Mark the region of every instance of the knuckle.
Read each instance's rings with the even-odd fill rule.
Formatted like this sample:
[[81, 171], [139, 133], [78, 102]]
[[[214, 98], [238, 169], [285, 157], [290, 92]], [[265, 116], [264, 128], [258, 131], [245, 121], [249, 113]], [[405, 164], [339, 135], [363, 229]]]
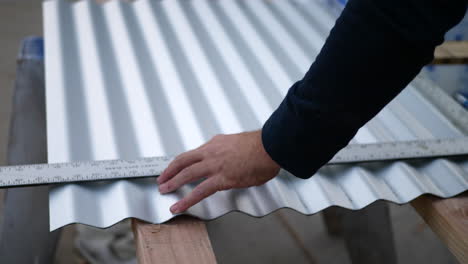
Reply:
[[223, 177], [221, 177], [221, 181], [220, 179], [218, 186], [217, 184], [217, 189], [222, 190], [228, 190], [232, 188], [236, 185], [236, 182], [231, 179]]
[[207, 160], [206, 162], [205, 160], [203, 171], [205, 175], [202, 175], [206, 177], [207, 177], [211, 175], [215, 172], [215, 167], [212, 161], [211, 160]]
[[194, 195], [197, 197], [202, 197], [204, 195], [205, 191], [200, 189], [194, 191]]
[[166, 187], [165, 187], [167, 191], [170, 191], [168, 192], [172, 191], [172, 190], [174, 186], [172, 182], [167, 182], [166, 185]]
[[195, 195], [196, 193], [197, 197], [204, 197], [208, 196], [209, 192], [207, 189], [197, 189]]
[[212, 140], [215, 141], [223, 139], [225, 136], [224, 134], [218, 134], [214, 136], [213, 136]]
[[231, 189], [233, 187], [229, 187], [229, 185], [220, 185], [219, 190], [223, 191]]
[[217, 152], [218, 152], [216, 147], [214, 146], [207, 146], [204, 151], [204, 156], [207, 158], [215, 157], [217, 156]]
[[169, 172], [173, 173], [176, 170], [180, 167], [180, 162], [178, 160], [174, 160], [171, 164], [170, 163], [166, 170]]
[[186, 199], [182, 199], [184, 200], [179, 201], [179, 207], [182, 208], [187, 208], [189, 204], [189, 203]]
[[222, 164], [221, 164], [215, 160], [212, 160], [208, 166], [207, 167], [208, 170], [210, 174], [219, 174], [222, 170]]
[[179, 176], [180, 178], [185, 179], [190, 178], [193, 174], [190, 167], [187, 167], [185, 168], [180, 171]]
[[183, 159], [185, 153], [183, 153], [178, 155], [177, 155], [174, 160], [173, 162], [176, 162], [181, 160], [182, 159]]

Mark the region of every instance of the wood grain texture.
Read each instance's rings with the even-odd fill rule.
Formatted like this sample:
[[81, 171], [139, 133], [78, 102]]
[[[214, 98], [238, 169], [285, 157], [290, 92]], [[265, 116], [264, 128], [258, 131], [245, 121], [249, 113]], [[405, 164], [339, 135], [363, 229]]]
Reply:
[[[458, 196], [448, 199], [444, 199], [429, 195], [424, 195], [412, 201], [411, 204], [430, 227], [448, 247], [449, 249], [461, 263], [468, 263], [468, 191]], [[433, 64], [464, 64], [468, 63], [468, 41], [448, 41], [437, 47], [435, 51]]]
[[467, 192], [455, 197], [447, 199], [443, 199], [428, 195], [424, 195], [412, 201], [411, 204], [431, 228], [449, 248], [449, 249], [460, 262], [461, 263], [468, 263], [468, 192]]
[[464, 64], [468, 63], [468, 41], [446, 41], [441, 45], [436, 48], [434, 55], [434, 59], [432, 64]]
[[204, 222], [189, 216], [179, 216], [163, 224], [156, 225], [143, 222], [139, 220], [133, 219], [132, 225], [135, 236], [138, 260], [140, 264], [161, 263], [161, 264], [174, 263], [181, 264], [190, 263], [200, 263], [209, 264], [216, 263], [216, 259], [208, 235]]
[[[449, 249], [461, 263], [468, 263], [468, 193], [465, 193], [456, 197], [445, 199], [438, 198], [430, 195], [424, 195], [412, 201], [412, 205], [420, 215], [432, 229], [448, 247]], [[468, 63], [468, 41], [448, 41], [437, 47], [435, 51], [433, 64], [464, 64]]]

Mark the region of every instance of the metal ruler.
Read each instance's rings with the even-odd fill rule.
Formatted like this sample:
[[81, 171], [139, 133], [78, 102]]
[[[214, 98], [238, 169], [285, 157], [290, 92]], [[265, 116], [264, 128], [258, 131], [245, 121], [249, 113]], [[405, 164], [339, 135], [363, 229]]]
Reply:
[[420, 159], [425, 158], [436, 158], [453, 156], [468, 155], [468, 137], [459, 137], [461, 138], [424, 140], [405, 141], [367, 144], [351, 144], [338, 152], [328, 164], [358, 163], [365, 162], [385, 161], [396, 160]]
[[[0, 188], [6, 188], [23, 186], [80, 182], [148, 177], [152, 177], [161, 174], [173, 158], [171, 157], [151, 157], [132, 160], [116, 160], [90, 161], [63, 163], [47, 164], [37, 164], [13, 166], [0, 167]], [[363, 144], [351, 144], [346, 147], [336, 154], [334, 158], [328, 163], [330, 165], [382, 161], [401, 160], [425, 158], [436, 158], [463, 155], [468, 156], [468, 137], [461, 138], [407, 141], [383, 143]]]

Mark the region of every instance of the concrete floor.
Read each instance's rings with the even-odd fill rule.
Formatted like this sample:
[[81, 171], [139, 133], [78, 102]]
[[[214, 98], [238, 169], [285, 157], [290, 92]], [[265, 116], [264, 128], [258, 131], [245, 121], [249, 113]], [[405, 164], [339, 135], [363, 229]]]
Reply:
[[[279, 212], [260, 219], [251, 217], [238, 213], [233, 213], [207, 223], [213, 246], [219, 263], [349, 263], [349, 259], [342, 240], [328, 236], [325, 231], [320, 215], [305, 216], [290, 210], [283, 210]], [[15, 62], [18, 46], [23, 37], [34, 34], [41, 35], [42, 29], [40, 1], [36, 0], [0, 0], [0, 164], [5, 164], [5, 154], [7, 143], [12, 91], [15, 75]], [[406, 205], [402, 206], [391, 205], [391, 215], [399, 263], [455, 263], [454, 258], [410, 206]], [[73, 241], [75, 234], [75, 229], [72, 225], [64, 230], [59, 246], [55, 263], [78, 263], [82, 261], [73, 248]], [[292, 229], [285, 228], [285, 221]], [[1, 212], [1, 194], [0, 196], [0, 214]], [[291, 235], [291, 229], [295, 236]]]

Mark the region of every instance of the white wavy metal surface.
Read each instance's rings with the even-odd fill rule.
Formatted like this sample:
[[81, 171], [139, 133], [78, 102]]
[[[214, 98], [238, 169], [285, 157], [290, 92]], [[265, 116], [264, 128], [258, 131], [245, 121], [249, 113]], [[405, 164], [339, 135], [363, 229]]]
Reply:
[[[259, 128], [279, 103], [292, 83], [303, 76], [318, 52], [335, 19], [316, 1], [286, 0], [138, 0], [132, 3], [113, 1], [100, 5], [90, 1], [69, 2], [58, 0], [44, 1], [48, 146], [49, 162], [59, 162], [171, 155], [196, 147], [217, 133], [232, 133]], [[306, 181], [284, 173], [263, 186], [217, 193], [186, 212], [204, 219], [212, 219], [234, 210], [238, 210], [254, 216], [262, 216], [282, 207], [289, 207], [306, 214], [312, 214], [332, 205], [359, 209], [379, 199], [405, 203], [424, 193], [447, 197], [468, 189], [468, 158], [408, 162], [376, 163], [359, 166], [328, 166]], [[77, 222], [99, 227], [107, 227], [127, 217], [135, 217], [154, 223], [164, 222], [172, 217], [169, 206], [192, 189], [189, 185], [176, 193], [162, 196], [158, 192], [154, 179], [124, 180], [108, 183], [70, 184], [50, 189], [50, 229], [54, 230], [68, 224]], [[450, 98], [424, 80], [417, 80], [358, 133], [354, 140], [358, 143], [462, 136], [468, 130], [468, 119], [454, 117], [453, 112], [460, 111]]]

